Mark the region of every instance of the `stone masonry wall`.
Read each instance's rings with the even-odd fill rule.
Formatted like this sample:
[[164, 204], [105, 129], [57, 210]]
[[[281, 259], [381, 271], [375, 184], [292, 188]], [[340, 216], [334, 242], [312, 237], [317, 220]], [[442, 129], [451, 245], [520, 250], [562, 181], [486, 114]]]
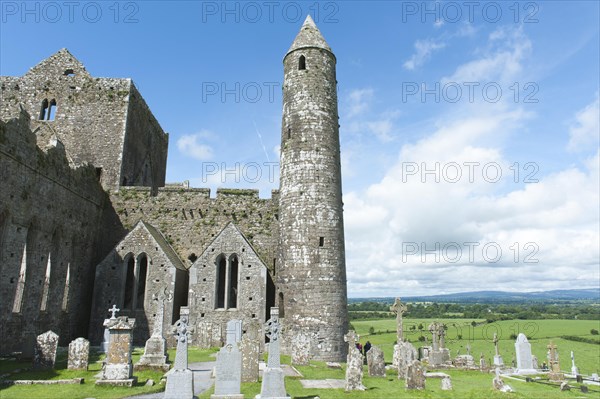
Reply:
[[311, 43], [288, 53], [284, 59], [284, 72], [280, 194], [280, 268], [277, 275], [279, 307], [283, 308], [286, 331], [299, 332], [309, 336], [311, 357], [317, 360], [341, 361], [345, 359], [347, 346], [342, 339], [348, 327], [343, 215], [341, 185], [339, 131], [337, 104], [336, 57], [321, 44], [325, 42], [316, 28], [305, 24], [294, 44], [305, 38], [317, 38], [319, 47], [314, 47]]
[[[171, 295], [171, 301], [165, 301], [163, 333], [165, 337], [171, 338], [171, 326], [177, 319], [179, 314], [178, 309], [174, 311], [176, 305], [182, 306], [174, 299], [177, 294], [176, 287], [187, 285], [187, 273], [180, 264], [176, 266], [141, 222], [133, 230], [124, 240], [120, 241], [117, 247], [110, 252], [98, 266], [96, 270], [94, 293], [94, 302], [90, 325], [90, 341], [97, 345], [101, 342], [104, 328], [103, 321], [110, 316], [108, 310], [114, 303], [120, 310], [119, 315], [135, 318], [136, 322], [133, 338], [136, 345], [143, 345], [150, 335], [154, 326], [158, 303], [154, 295]], [[137, 305], [128, 308], [124, 307], [124, 298], [126, 290], [131, 290], [130, 295], [135, 295], [131, 287], [126, 287], [126, 281], [128, 261], [131, 257], [139, 265], [139, 260], [142, 255], [147, 255], [147, 269], [145, 281], [139, 276], [134, 284], [138, 287], [138, 292], [144, 287], [144, 293], [141, 297], [137, 296]], [[141, 275], [138, 268], [135, 273]], [[143, 297], [143, 303], [138, 302]]]
[[[190, 269], [188, 306], [190, 307], [190, 320], [196, 328], [195, 344], [206, 347], [215, 346], [221, 346], [225, 341], [225, 335], [227, 322], [234, 319], [241, 320], [243, 329], [252, 323], [258, 321], [261, 326], [266, 320], [266, 299], [267, 275], [268, 271], [266, 267], [248, 243], [233, 224], [229, 224], [207, 248]], [[222, 267], [226, 265], [234, 256], [237, 260], [237, 273], [229, 269], [229, 279], [234, 278], [236, 282], [235, 287], [235, 306], [227, 300], [230, 293], [224, 294], [223, 306], [219, 306], [217, 299], [218, 269], [219, 259], [223, 259]], [[226, 280], [223, 286], [226, 292], [229, 288]]]
[[208, 245], [229, 222], [233, 222], [250, 242], [268, 268], [272, 270], [277, 251], [278, 225], [278, 192], [274, 191], [270, 199], [260, 199], [257, 190], [219, 189], [215, 198], [210, 198], [210, 189], [160, 188], [156, 196], [152, 196], [150, 188], [134, 187], [122, 187], [117, 193], [111, 194], [111, 202], [125, 229], [131, 229], [139, 219], [146, 221], [163, 233], [188, 268], [192, 265], [191, 259], [199, 257]]
[[[64, 48], [32, 68], [23, 77], [0, 77], [1, 95], [0, 115], [4, 117], [4, 110], [21, 102], [31, 117], [34, 131], [38, 124], [50, 127], [64, 145], [71, 161], [76, 164], [90, 163], [101, 170], [101, 183], [105, 189], [117, 189], [121, 183], [122, 162], [124, 172], [133, 178], [133, 184], [141, 185], [148, 182], [163, 183], [166, 164], [167, 137], [153, 117], [130, 79], [102, 78], [93, 78], [78, 60]], [[41, 120], [44, 101], [50, 105], [53, 99], [55, 103], [50, 120]], [[146, 158], [156, 176], [150, 177], [142, 175]], [[127, 138], [127, 148], [124, 153], [126, 127], [132, 129]], [[131, 150], [131, 160], [128, 154], [126, 150]], [[151, 157], [147, 157], [150, 152], [156, 153]]]
[[[97, 179], [95, 168], [89, 165], [71, 168], [62, 143], [45, 134], [35, 135], [32, 130], [31, 116], [17, 105], [3, 103], [0, 124], [0, 253], [0, 319], [1, 353], [22, 350], [31, 352], [35, 336], [50, 329], [59, 334], [61, 345], [65, 345], [72, 339], [86, 334], [91, 292], [93, 284], [93, 268], [97, 260], [95, 246], [100, 215], [108, 198]], [[49, 260], [50, 272], [47, 278]]]

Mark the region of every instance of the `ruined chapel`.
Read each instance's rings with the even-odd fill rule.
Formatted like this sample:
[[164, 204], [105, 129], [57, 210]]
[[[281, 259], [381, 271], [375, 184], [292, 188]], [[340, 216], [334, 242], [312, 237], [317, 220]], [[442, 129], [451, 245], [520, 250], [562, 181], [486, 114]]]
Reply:
[[165, 184], [168, 138], [131, 79], [93, 77], [67, 49], [60, 50], [19, 77], [0, 76], [0, 319], [1, 353], [31, 352], [36, 335], [51, 329], [60, 336], [61, 346], [82, 335], [97, 345], [102, 340], [103, 322], [113, 304], [121, 310], [119, 314], [135, 318], [134, 343], [142, 346], [154, 326], [160, 297], [165, 298], [163, 335], [172, 343], [171, 326], [179, 317], [180, 306], [189, 306], [194, 333], [191, 344], [206, 347], [223, 345], [227, 320], [240, 319], [244, 327], [254, 323], [262, 327], [272, 306], [278, 306], [284, 331], [283, 350], [299, 333], [308, 339], [313, 360], [341, 361], [347, 355], [343, 337], [348, 328], [336, 69], [336, 57], [309, 15], [283, 59], [283, 107], [281, 133], [280, 186], [268, 199], [259, 198], [257, 190], [219, 189], [213, 199], [209, 189], [191, 188], [184, 184]]

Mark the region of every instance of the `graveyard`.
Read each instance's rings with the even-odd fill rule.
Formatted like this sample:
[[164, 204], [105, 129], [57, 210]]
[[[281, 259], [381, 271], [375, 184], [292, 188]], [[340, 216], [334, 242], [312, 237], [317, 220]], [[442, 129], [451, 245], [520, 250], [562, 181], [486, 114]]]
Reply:
[[[440, 398], [542, 398], [598, 397], [600, 385], [582, 384], [569, 377], [572, 365], [570, 354], [573, 350], [577, 370], [583, 377], [600, 373], [600, 349], [598, 344], [573, 341], [562, 337], [594, 338], [589, 331], [598, 328], [600, 322], [593, 320], [507, 320], [490, 323], [477, 319], [407, 319], [403, 320], [403, 338], [417, 349], [429, 345], [432, 336], [427, 327], [439, 325], [447, 327], [444, 342], [451, 360], [471, 353], [474, 360], [471, 368], [465, 369], [455, 362], [437, 366], [422, 361], [425, 371], [424, 389], [407, 389], [405, 378], [398, 379], [398, 370], [392, 366], [394, 362], [394, 345], [397, 340], [397, 319], [356, 320], [352, 324], [351, 340], [358, 340], [363, 346], [368, 340], [372, 346], [370, 353], [381, 352], [386, 366], [382, 374], [373, 375], [366, 362], [354, 370], [362, 374], [351, 387], [347, 386], [349, 365], [345, 363], [334, 364], [312, 360], [303, 365], [293, 364], [292, 356], [272, 354], [272, 363], [279, 361], [286, 370], [295, 370], [298, 374], [284, 377], [284, 392], [292, 398]], [[102, 364], [107, 360], [98, 347], [91, 347], [89, 354], [88, 367], [80, 370], [71, 369], [71, 356], [68, 348], [57, 348], [56, 360], [53, 369], [36, 369], [31, 362], [5, 358], [0, 361], [1, 380], [45, 380], [49, 381], [83, 379], [79, 383], [62, 384], [8, 385], [5, 381], [0, 389], [2, 399], [18, 398], [122, 398], [144, 394], [161, 393], [167, 387], [162, 370], [133, 370], [131, 377], [136, 381], [130, 386], [100, 386], [95, 383], [101, 379]], [[217, 389], [220, 369], [215, 363], [219, 351], [225, 351], [231, 359], [231, 351], [239, 353], [243, 343], [243, 336], [237, 344], [218, 348], [200, 349], [192, 345], [187, 348], [187, 364], [210, 364], [214, 369], [211, 380], [211, 387], [199, 394], [198, 398], [218, 398]], [[537, 374], [518, 375], [509, 373], [516, 361], [514, 333], [526, 333], [531, 347], [531, 354], [538, 359]], [[541, 363], [547, 359], [550, 342], [557, 348], [560, 370], [569, 390], [560, 390], [561, 381], [551, 382], [547, 373], [541, 370]], [[494, 388], [492, 382], [495, 375], [493, 361], [495, 353], [494, 332], [498, 338], [497, 342], [499, 354], [504, 360], [502, 379], [514, 392], [503, 392]], [[263, 373], [257, 382], [240, 382], [238, 395], [229, 397], [253, 398], [260, 394], [264, 377]], [[336, 388], [305, 387], [305, 380], [339, 384]], [[144, 355], [144, 347], [134, 347], [131, 352], [131, 362], [136, 365]], [[167, 349], [167, 357], [172, 369], [177, 361], [176, 348]], [[267, 349], [260, 354], [260, 359], [269, 368], [269, 353]], [[451, 389], [443, 389], [443, 384], [449, 384]], [[480, 362], [482, 358], [486, 366], [482, 368]], [[587, 393], [581, 390], [586, 385]]]

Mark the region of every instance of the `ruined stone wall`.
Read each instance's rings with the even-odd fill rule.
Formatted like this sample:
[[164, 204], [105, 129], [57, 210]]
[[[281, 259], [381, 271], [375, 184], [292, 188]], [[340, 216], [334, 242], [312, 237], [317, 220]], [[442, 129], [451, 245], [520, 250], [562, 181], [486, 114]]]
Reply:
[[[210, 198], [210, 189], [158, 188], [156, 195], [152, 195], [153, 190], [148, 187], [122, 187], [117, 193], [111, 193], [111, 207], [119, 218], [103, 228], [110, 234], [113, 248], [141, 219], [159, 230], [188, 269], [200, 258], [220, 232], [231, 222], [241, 231], [257, 254], [253, 256], [247, 248], [242, 252], [240, 243], [240, 258], [246, 264], [253, 265], [253, 269], [243, 273], [240, 265], [239, 281], [240, 311], [218, 311], [221, 315], [208, 317], [208, 311], [202, 311], [201, 298], [210, 298], [214, 293], [214, 287], [209, 289], [202, 285], [205, 275], [194, 270], [190, 274], [177, 270], [177, 284], [169, 288], [174, 291], [172, 313], [176, 319], [179, 307], [193, 301], [191, 321], [197, 324], [202, 319], [201, 314], [205, 313], [206, 320], [220, 324], [232, 318], [265, 321], [267, 267], [273, 268], [277, 252], [278, 226], [278, 192], [274, 191], [270, 199], [260, 199], [256, 190], [219, 189], [215, 198]], [[111, 301], [119, 305], [125, 279], [121, 271], [111, 269], [115, 265], [123, 265], [122, 258], [106, 261], [113, 266], [100, 265], [101, 276], [96, 276], [96, 290], [102, 290], [101, 294], [96, 293], [92, 315], [94, 319], [90, 325], [90, 331], [94, 331], [93, 342], [98, 341], [99, 326], [106, 315]], [[148, 338], [136, 333], [136, 343]], [[152, 325], [151, 317], [147, 310], [143, 316]], [[171, 281], [171, 275], [167, 274], [160, 281]], [[171, 323], [174, 319], [165, 316], [165, 324]], [[170, 333], [165, 326], [164, 334], [169, 339]], [[140, 242], [138, 246], [141, 250], [144, 243]], [[189, 282], [189, 298], [188, 302], [188, 278]], [[125, 248], [117, 251], [129, 251]], [[249, 275], [252, 280], [245, 280]]]
[[[130, 79], [95, 78], [90, 75], [82, 64], [64, 48], [32, 68], [23, 77], [0, 77], [1, 95], [0, 115], [4, 115], [4, 110], [21, 102], [31, 116], [33, 129], [40, 125], [47, 125], [64, 144], [71, 161], [77, 164], [90, 163], [101, 170], [101, 183], [105, 189], [116, 189], [122, 182], [121, 169], [132, 177], [135, 185], [148, 182], [163, 183], [166, 166], [167, 137], [153, 117]], [[147, 158], [154, 176], [143, 176], [144, 163]], [[127, 135], [127, 145], [131, 155], [125, 149], [126, 130], [131, 126], [131, 135]], [[146, 157], [151, 151], [157, 153], [153, 157]], [[48, 121], [48, 111], [51, 107], [52, 114]], [[44, 112], [44, 103], [50, 107]], [[53, 100], [57, 105], [51, 106]]]
[[127, 120], [123, 162], [121, 173], [121, 185], [140, 186], [157, 188], [165, 186], [165, 180], [168, 145], [168, 134], [165, 134], [135, 86], [132, 83], [129, 98], [129, 105], [127, 115]]
[[271, 268], [276, 257], [278, 232], [278, 192], [274, 191], [270, 199], [260, 199], [256, 190], [219, 189], [215, 198], [210, 198], [210, 190], [199, 188], [186, 189], [182, 188], [159, 188], [156, 196], [152, 196], [150, 188], [134, 187], [122, 187], [119, 192], [111, 194], [111, 202], [124, 227], [130, 230], [137, 221], [142, 219], [157, 228], [165, 237], [188, 267], [192, 264], [191, 260], [200, 256], [208, 245], [225, 226], [231, 221], [237, 226], [255, 249], [267, 267]]
[[[311, 357], [319, 360], [344, 361], [347, 346], [342, 339], [348, 328], [342, 193], [341, 185], [339, 133], [336, 86], [335, 56], [329, 50], [312, 46], [306, 46], [287, 53], [284, 62], [283, 106], [280, 187], [280, 259], [278, 263], [277, 282], [279, 304], [287, 331], [309, 336]], [[303, 39], [304, 32], [321, 35], [305, 25], [296, 40]]]
[[[152, 236], [142, 224], [138, 224], [134, 230], [111, 251], [97, 267], [95, 276], [94, 301], [90, 324], [90, 341], [97, 345], [102, 341], [103, 331], [103, 321], [110, 316], [108, 310], [115, 304], [120, 310], [119, 315], [137, 319], [133, 337], [135, 345], [143, 345], [152, 333], [155, 324], [158, 304], [155, 295], [164, 295], [171, 300], [165, 302], [163, 333], [166, 338], [172, 337], [170, 326], [177, 320], [179, 314], [177, 304], [174, 300], [175, 295], [181, 295], [181, 288], [187, 289], [187, 271], [179, 270]], [[131, 259], [135, 269], [133, 286], [126, 286], [128, 261]], [[145, 254], [147, 261], [147, 268], [144, 280], [140, 268], [140, 259]], [[126, 294], [136, 297], [136, 301], [126, 307], [125, 300]]]
[[[188, 306], [190, 307], [190, 321], [196, 328], [197, 333], [194, 339], [194, 344], [204, 347], [219, 346], [225, 343], [227, 322], [231, 320], [241, 320], [244, 328], [257, 321], [261, 326], [266, 320], [267, 298], [266, 299], [268, 271], [266, 267], [248, 243], [233, 224], [229, 224], [210, 245], [190, 269]], [[223, 267], [223, 273], [219, 274], [219, 267]], [[218, 300], [220, 290], [222, 302]], [[224, 281], [219, 284], [221, 277]]]
[[[37, 137], [31, 130], [36, 124], [31, 122], [31, 116], [17, 105], [3, 103], [0, 124], [0, 276], [0, 334], [2, 341], [0, 352], [32, 351], [35, 336], [50, 329], [59, 334], [61, 344], [67, 344], [71, 339], [86, 335], [95, 261], [95, 244], [102, 210], [108, 198], [97, 179], [94, 166], [71, 167], [63, 146], [49, 131], [42, 129]], [[51, 271], [47, 279], [48, 263]]]

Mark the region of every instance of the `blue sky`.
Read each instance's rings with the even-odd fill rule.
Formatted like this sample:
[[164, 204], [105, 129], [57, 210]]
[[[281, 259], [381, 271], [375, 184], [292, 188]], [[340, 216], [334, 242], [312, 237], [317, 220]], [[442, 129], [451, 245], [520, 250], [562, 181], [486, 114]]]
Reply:
[[[335, 2], [173, 2], [155, 1], [122, 2], [1, 2], [0, 69], [1, 75], [21, 75], [34, 65], [65, 46], [97, 77], [131, 77], [170, 138], [167, 181], [190, 180], [193, 187], [256, 187], [264, 198], [279, 182], [264, 163], [277, 162], [280, 136], [282, 60], [308, 12], [312, 15], [337, 57], [349, 293], [350, 297], [429, 294], [487, 289], [520, 290], [597, 287], [600, 277], [598, 152], [599, 142], [599, 5], [598, 1], [462, 2], [351, 1]], [[261, 180], [256, 181], [252, 164], [264, 166]]]

